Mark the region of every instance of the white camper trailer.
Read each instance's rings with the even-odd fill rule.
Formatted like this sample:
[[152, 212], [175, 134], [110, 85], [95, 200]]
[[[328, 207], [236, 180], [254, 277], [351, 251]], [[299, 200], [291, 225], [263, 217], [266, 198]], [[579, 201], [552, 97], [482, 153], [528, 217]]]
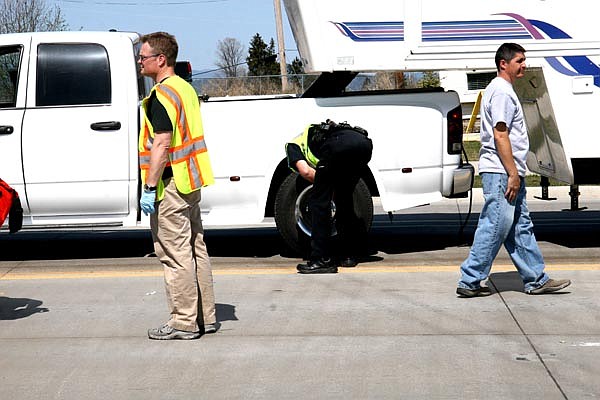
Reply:
[[572, 185], [600, 183], [600, 57], [600, 32], [592, 1], [529, 0], [475, 1], [456, 0], [451, 2], [428, 0], [375, 0], [368, 2], [356, 0], [284, 0], [295, 38], [306, 69], [312, 71], [363, 71], [386, 70], [418, 71], [429, 70], [470, 70], [495, 69], [494, 60], [495, 51], [503, 42], [517, 42], [526, 48], [528, 71], [515, 88], [523, 104], [530, 137], [529, 169], [543, 176], [554, 178]]

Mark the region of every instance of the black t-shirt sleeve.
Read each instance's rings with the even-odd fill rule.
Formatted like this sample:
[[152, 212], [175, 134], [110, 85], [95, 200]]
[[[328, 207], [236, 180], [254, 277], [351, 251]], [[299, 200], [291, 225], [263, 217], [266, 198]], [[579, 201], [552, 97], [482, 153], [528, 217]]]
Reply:
[[286, 147], [287, 158], [288, 162], [288, 166], [293, 169], [296, 170], [296, 162], [300, 160], [305, 160], [304, 154], [303, 154], [301, 149], [300, 146], [294, 143], [288, 143]]
[[164, 106], [157, 100], [155, 92], [153, 92], [151, 96], [149, 101], [148, 114], [148, 118], [155, 132], [173, 132], [173, 126], [171, 122], [167, 112]]
[[[157, 99], [154, 91], [150, 98], [147, 112], [147, 116], [153, 128], [154, 132], [173, 132], [173, 126], [165, 108]], [[163, 171], [161, 178], [163, 180], [174, 176], [170, 166], [166, 166]]]

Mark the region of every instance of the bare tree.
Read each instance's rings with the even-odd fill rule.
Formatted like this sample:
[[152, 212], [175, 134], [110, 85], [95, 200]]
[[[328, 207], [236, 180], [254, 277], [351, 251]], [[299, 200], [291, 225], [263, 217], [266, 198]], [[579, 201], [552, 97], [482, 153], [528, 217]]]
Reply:
[[240, 65], [244, 63], [245, 58], [243, 45], [236, 39], [228, 37], [219, 41], [217, 47], [217, 60], [216, 65], [223, 70], [224, 75], [227, 77], [235, 77], [243, 75], [245, 69]]
[[67, 30], [68, 26], [58, 5], [48, 6], [44, 0], [0, 0], [0, 34], [22, 32], [49, 31], [60, 31]]

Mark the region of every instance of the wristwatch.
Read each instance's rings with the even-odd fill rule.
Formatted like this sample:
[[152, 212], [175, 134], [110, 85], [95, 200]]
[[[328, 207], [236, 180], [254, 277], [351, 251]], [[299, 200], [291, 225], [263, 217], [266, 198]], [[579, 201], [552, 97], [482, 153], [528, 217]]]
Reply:
[[156, 191], [157, 186], [149, 186], [146, 184], [145, 183], [143, 187], [144, 191], [148, 192], [152, 192]]

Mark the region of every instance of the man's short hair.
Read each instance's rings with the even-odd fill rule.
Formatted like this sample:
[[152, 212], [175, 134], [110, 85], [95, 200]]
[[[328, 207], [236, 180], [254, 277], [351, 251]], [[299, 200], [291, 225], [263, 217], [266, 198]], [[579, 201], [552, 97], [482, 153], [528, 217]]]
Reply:
[[509, 63], [519, 52], [524, 54], [526, 50], [520, 45], [515, 43], [503, 43], [498, 49], [495, 56], [495, 62], [498, 72], [500, 69], [500, 62], [503, 60]]
[[175, 66], [178, 53], [178, 45], [175, 36], [165, 32], [156, 32], [144, 35], [140, 39], [141, 43], [147, 43], [153, 49], [156, 54], [162, 54], [166, 57], [167, 65], [173, 67]]

